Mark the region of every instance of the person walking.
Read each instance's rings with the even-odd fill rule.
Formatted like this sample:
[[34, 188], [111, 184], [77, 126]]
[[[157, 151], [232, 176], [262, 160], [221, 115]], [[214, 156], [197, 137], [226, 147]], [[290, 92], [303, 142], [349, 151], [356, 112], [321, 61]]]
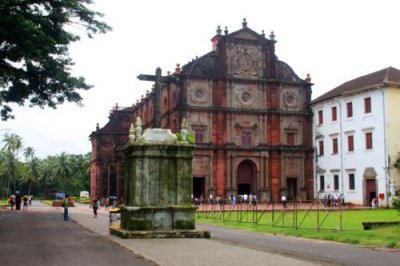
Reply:
[[14, 210], [15, 202], [15, 196], [13, 193], [9, 198], [9, 202], [10, 204], [11, 210]]
[[287, 200], [285, 194], [282, 194], [282, 195], [281, 199], [283, 208], [286, 209], [287, 207]]
[[26, 195], [24, 195], [22, 199], [23, 203], [23, 210], [27, 210], [28, 206], [28, 196]]
[[64, 209], [64, 221], [68, 221], [68, 206], [69, 202], [68, 201], [68, 196], [70, 195], [65, 195], [65, 197], [64, 197], [62, 205]]
[[94, 218], [97, 218], [97, 211], [99, 207], [99, 200], [98, 202], [97, 198], [95, 198], [93, 204], [92, 208], [93, 207]]
[[16, 191], [15, 202], [16, 200], [16, 210], [20, 210], [21, 208], [21, 199], [20, 192], [18, 191]]

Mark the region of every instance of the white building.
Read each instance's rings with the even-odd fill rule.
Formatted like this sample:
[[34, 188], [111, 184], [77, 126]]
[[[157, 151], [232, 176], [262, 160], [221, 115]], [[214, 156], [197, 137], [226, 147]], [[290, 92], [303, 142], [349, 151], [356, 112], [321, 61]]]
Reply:
[[390, 183], [394, 181], [399, 191], [399, 168], [394, 167], [395, 163], [399, 158], [400, 146], [400, 70], [390, 67], [346, 82], [312, 101], [312, 107], [314, 115], [313, 126], [313, 133], [315, 144], [315, 196], [322, 198], [327, 194], [337, 195], [342, 194], [347, 202], [368, 206], [373, 198], [379, 198], [380, 204], [385, 206], [390, 203]]

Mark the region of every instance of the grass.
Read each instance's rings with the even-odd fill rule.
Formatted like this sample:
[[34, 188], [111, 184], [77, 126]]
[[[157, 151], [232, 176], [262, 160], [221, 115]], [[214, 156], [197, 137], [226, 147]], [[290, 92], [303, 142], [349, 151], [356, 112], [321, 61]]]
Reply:
[[[238, 222], [238, 213], [232, 212], [230, 217], [225, 213], [225, 223], [220, 219], [212, 219], [203, 217], [199, 213], [196, 218], [198, 222], [205, 222], [244, 230], [248, 230], [260, 233], [269, 233], [314, 239], [319, 239], [347, 243], [381, 247], [400, 248], [400, 225], [377, 228], [370, 230], [363, 230], [362, 222], [387, 221], [400, 221], [400, 215], [397, 210], [389, 209], [379, 209], [375, 210], [347, 210], [342, 212], [342, 230], [340, 230], [340, 212], [329, 212], [329, 214], [320, 213], [319, 221], [321, 222], [325, 218], [324, 222], [321, 224], [319, 233], [317, 230], [317, 212], [308, 213], [299, 211], [296, 224], [292, 213], [287, 213], [283, 215], [279, 212], [275, 213], [274, 221], [277, 222], [272, 226], [272, 213], [268, 213], [264, 214], [257, 224], [252, 223], [253, 217], [251, 213], [242, 213], [242, 223]], [[293, 227], [297, 224], [298, 228], [297, 230]]]

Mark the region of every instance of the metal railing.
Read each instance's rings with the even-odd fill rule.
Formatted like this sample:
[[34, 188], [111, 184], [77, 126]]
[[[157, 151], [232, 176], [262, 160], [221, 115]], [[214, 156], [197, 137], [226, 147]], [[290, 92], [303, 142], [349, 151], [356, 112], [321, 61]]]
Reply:
[[226, 200], [209, 200], [209, 199], [198, 204], [198, 208], [196, 214], [197, 218], [203, 218], [207, 219], [220, 220], [225, 223], [231, 222], [240, 223], [251, 223], [257, 225], [267, 225], [275, 227], [285, 227], [297, 229], [316, 229], [317, 231], [324, 230], [343, 230], [343, 208], [341, 204], [327, 206], [319, 199], [312, 201], [287, 201], [286, 208], [280, 201], [273, 201], [263, 202], [259, 201], [245, 202], [240, 202], [236, 204], [231, 204]]

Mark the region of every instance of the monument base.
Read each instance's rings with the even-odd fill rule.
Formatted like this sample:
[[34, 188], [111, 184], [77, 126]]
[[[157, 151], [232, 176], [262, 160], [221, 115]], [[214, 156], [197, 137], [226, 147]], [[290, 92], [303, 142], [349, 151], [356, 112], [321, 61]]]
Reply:
[[138, 239], [163, 238], [210, 238], [210, 231], [188, 230], [182, 230], [160, 231], [134, 231], [123, 229], [114, 228], [110, 228], [110, 234], [118, 236], [124, 239], [129, 239], [133, 238]]

